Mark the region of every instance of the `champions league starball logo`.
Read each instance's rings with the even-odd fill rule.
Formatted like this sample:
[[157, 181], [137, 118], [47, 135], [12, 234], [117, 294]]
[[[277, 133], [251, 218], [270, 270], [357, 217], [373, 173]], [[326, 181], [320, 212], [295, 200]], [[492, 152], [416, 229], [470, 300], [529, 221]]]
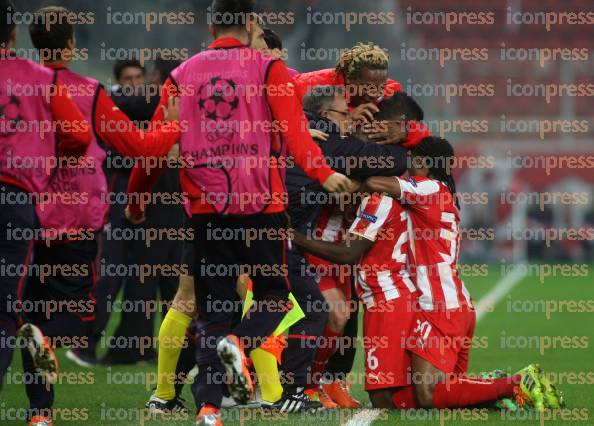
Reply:
[[0, 138], [7, 138], [16, 133], [19, 125], [23, 118], [20, 112], [21, 103], [17, 97], [13, 95], [7, 95], [0, 91]]
[[239, 100], [236, 91], [236, 85], [234, 81], [230, 79], [225, 79], [219, 76], [212, 78], [198, 88], [198, 105], [206, 121], [208, 133], [207, 139], [211, 142], [215, 142], [221, 139], [229, 141], [233, 139], [235, 132], [235, 127], [229, 121], [233, 116], [238, 108]]

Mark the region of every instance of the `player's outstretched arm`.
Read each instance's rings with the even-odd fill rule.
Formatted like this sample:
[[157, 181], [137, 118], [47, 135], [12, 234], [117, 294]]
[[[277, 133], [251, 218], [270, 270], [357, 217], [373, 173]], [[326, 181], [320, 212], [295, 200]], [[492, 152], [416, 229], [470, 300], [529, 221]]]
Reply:
[[312, 179], [317, 180], [328, 192], [348, 192], [353, 185], [347, 177], [332, 170], [328, 165], [319, 146], [313, 140], [308, 128], [308, 123], [299, 100], [295, 92], [295, 86], [289, 75], [286, 67], [280, 60], [270, 66], [266, 83], [267, 87], [273, 87], [278, 90], [268, 92], [267, 99], [275, 122], [282, 124], [282, 135], [287, 146], [288, 153], [295, 159], [295, 163]]
[[97, 100], [94, 120], [96, 133], [105, 143], [122, 155], [134, 157], [160, 157], [166, 155], [180, 137], [180, 126], [178, 121], [179, 113], [179, 104], [176, 98], [169, 98], [164, 105], [160, 104], [158, 108], [167, 123], [151, 132], [143, 132], [118, 108], [101, 87]]
[[316, 256], [334, 263], [341, 264], [354, 264], [372, 245], [374, 242], [364, 238], [358, 238], [350, 239], [346, 242], [336, 243], [310, 239], [302, 233], [295, 233], [294, 242], [308, 252]]
[[401, 188], [399, 179], [395, 177], [371, 177], [366, 180], [364, 185], [366, 191], [373, 193], [383, 193], [388, 195], [396, 199], [400, 199], [401, 195]]

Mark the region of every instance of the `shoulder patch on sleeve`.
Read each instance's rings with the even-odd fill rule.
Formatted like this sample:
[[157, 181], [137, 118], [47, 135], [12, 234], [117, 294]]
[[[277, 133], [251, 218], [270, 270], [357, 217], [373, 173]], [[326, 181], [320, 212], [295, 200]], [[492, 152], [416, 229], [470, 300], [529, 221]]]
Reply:
[[369, 213], [363, 211], [363, 212], [360, 213], [359, 217], [373, 223], [376, 223], [378, 219], [378, 217]]

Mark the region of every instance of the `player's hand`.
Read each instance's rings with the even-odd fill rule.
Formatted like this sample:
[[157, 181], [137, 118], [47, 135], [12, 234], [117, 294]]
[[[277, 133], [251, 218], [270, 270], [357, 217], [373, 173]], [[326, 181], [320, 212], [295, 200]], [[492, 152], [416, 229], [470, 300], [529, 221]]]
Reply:
[[329, 136], [330, 135], [322, 131], [315, 129], [309, 129], [309, 132], [312, 138], [315, 139], [322, 141], [326, 141], [328, 138]]
[[[391, 123], [379, 121], [373, 124], [371, 131], [368, 134], [369, 140], [379, 145], [394, 145], [399, 144], [406, 140], [407, 134], [406, 127], [403, 122], [395, 122]], [[374, 131], [374, 128], [379, 128], [379, 131]]]
[[360, 105], [354, 109], [351, 113], [350, 118], [352, 122], [357, 123], [367, 123], [365, 122], [371, 123], [374, 119], [374, 114], [380, 111], [376, 104], [372, 103], [366, 103], [361, 105]]
[[352, 179], [348, 179], [350, 180], [350, 185], [347, 191], [347, 192], [352, 193], [359, 191], [362, 185], [362, 182], [357, 180]]
[[126, 207], [125, 212], [125, 216], [128, 221], [133, 224], [136, 225], [140, 224], [146, 221], [146, 217], [144, 213], [145, 212], [142, 212], [134, 214], [130, 212], [129, 207]]
[[381, 145], [397, 145], [403, 142], [406, 138], [406, 133], [403, 134], [399, 133], [397, 134], [386, 132], [371, 134], [368, 137], [370, 141], [376, 144]]
[[179, 101], [180, 103], [179, 97], [170, 96], [168, 100], [168, 107], [162, 106], [164, 113], [164, 118], [166, 122], [170, 122], [174, 121], [179, 120]]
[[341, 173], [335, 172], [324, 182], [323, 187], [326, 191], [331, 192], [339, 192], [337, 193], [346, 192], [350, 192], [350, 189], [354, 186], [351, 180]]

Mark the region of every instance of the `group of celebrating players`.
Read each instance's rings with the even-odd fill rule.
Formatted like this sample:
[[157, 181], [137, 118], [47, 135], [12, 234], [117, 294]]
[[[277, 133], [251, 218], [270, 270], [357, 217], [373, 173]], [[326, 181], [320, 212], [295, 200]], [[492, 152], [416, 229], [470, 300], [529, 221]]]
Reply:
[[[182, 262], [190, 266], [188, 275], [181, 276], [177, 293], [159, 331], [158, 385], [145, 406], [153, 412], [186, 411], [179, 397], [187, 372], [197, 366], [192, 388], [197, 410], [196, 425], [222, 425], [221, 408], [245, 405], [281, 412], [362, 407], [350, 393], [346, 378], [328, 374], [328, 361], [345, 340], [355, 349], [357, 306], [362, 302], [366, 390], [373, 407], [406, 409], [487, 406], [544, 410], [562, 407], [563, 398], [537, 365], [531, 365], [510, 376], [498, 371], [476, 378], [466, 374], [476, 318], [471, 296], [458, 274], [460, 208], [451, 169], [455, 153], [447, 140], [430, 135], [420, 106], [387, 76], [389, 56], [374, 44], [359, 44], [343, 53], [336, 68], [303, 74], [287, 68], [280, 58], [283, 46], [276, 34], [261, 23], [251, 0], [213, 0], [212, 16], [226, 17], [209, 25], [214, 42], [176, 68], [165, 82], [151, 133], [107, 131], [102, 121], [128, 122], [128, 118], [112, 104], [98, 80], [72, 72], [63, 53], [39, 65], [11, 54], [17, 30], [8, 17], [16, 10], [9, 0], [0, 2], [0, 95], [9, 100], [0, 115], [0, 187], [14, 202], [1, 207], [0, 255], [14, 265], [95, 263], [98, 254], [97, 241], [109, 208], [103, 196], [108, 190], [103, 170], [105, 144], [123, 155], [140, 158], [176, 155], [193, 165], [180, 169], [181, 188], [186, 195], [187, 226], [194, 230], [195, 239], [185, 245]], [[20, 312], [4, 308], [13, 300], [91, 301], [95, 272], [93, 266], [86, 275], [74, 278], [59, 273], [46, 282], [20, 276], [3, 276], [0, 291], [0, 376], [9, 368], [16, 335], [21, 339], [24, 368], [53, 382], [59, 374], [51, 337], [84, 335], [86, 317], [68, 312]], [[66, 52], [75, 48], [74, 27], [44, 25], [41, 18], [29, 28], [36, 49]], [[52, 425], [53, 386], [27, 384], [31, 425]], [[163, 169], [149, 170], [139, 164], [130, 177], [128, 193], [150, 192]], [[7, 228], [43, 229], [57, 236], [50, 244], [6, 238]], [[7, 95], [15, 83], [44, 89], [31, 96]], [[129, 204], [126, 215], [133, 224], [144, 221], [144, 205]], [[74, 205], [55, 195], [76, 191], [86, 194], [86, 202]], [[35, 132], [20, 123], [57, 122], [48, 133]], [[217, 229], [220, 235], [283, 235], [291, 238], [213, 238]], [[65, 8], [51, 7], [38, 10], [37, 17], [69, 13]], [[18, 158], [35, 158], [35, 168], [14, 167]], [[72, 239], [72, 231], [93, 230], [91, 240]], [[262, 394], [256, 399], [256, 380]]]

